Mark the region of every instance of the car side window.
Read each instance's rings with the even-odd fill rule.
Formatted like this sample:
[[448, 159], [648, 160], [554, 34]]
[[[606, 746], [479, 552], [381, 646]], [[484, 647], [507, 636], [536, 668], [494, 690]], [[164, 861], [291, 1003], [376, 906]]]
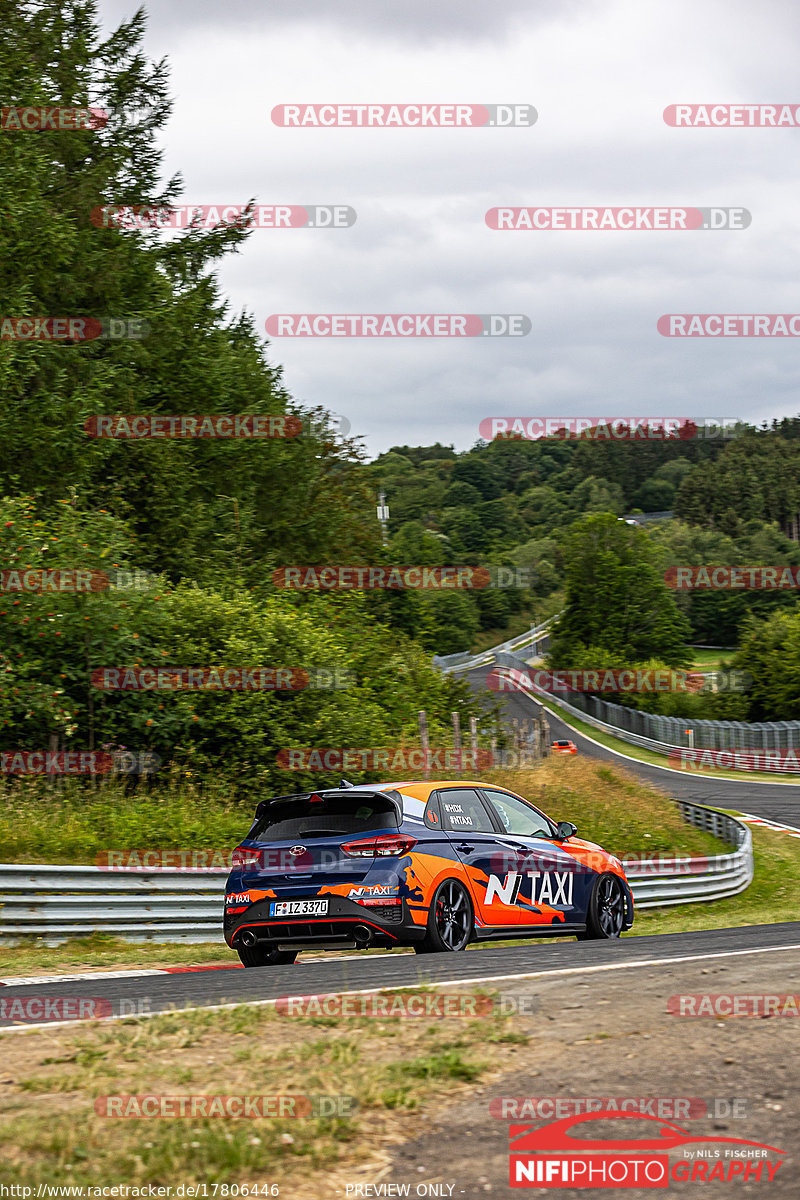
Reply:
[[439, 807], [443, 827], [452, 832], [482, 832], [491, 833], [495, 832], [489, 815], [480, 797], [475, 789], [467, 788], [439, 789]]
[[508, 793], [492, 789], [482, 789], [483, 794], [497, 815], [505, 831], [511, 835], [552, 838], [553, 834], [552, 828], [547, 820], [534, 808], [523, 800]]

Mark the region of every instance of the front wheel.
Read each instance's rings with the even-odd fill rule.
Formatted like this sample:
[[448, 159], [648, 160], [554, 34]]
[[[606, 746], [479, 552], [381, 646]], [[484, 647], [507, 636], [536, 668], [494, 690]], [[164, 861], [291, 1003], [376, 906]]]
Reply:
[[243, 946], [239, 944], [236, 948], [241, 961], [246, 968], [253, 967], [289, 964], [294, 963], [299, 951], [281, 951], [267, 943], [257, 943], [253, 946]]
[[577, 935], [578, 940], [609, 939], [619, 938], [623, 927], [625, 912], [625, 899], [623, 887], [619, 879], [614, 874], [602, 874], [595, 880], [590, 899], [587, 914], [586, 932]]
[[466, 947], [472, 934], [473, 921], [472, 906], [466, 889], [457, 880], [447, 879], [436, 889], [430, 909], [425, 940], [414, 944], [414, 948], [417, 953], [454, 952], [463, 951]]

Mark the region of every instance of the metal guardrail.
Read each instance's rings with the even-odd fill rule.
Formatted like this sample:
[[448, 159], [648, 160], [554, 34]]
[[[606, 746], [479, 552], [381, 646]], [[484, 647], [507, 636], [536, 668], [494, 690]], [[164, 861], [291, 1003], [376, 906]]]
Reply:
[[671, 859], [641, 856], [623, 861], [637, 908], [649, 908], [727, 898], [743, 891], [753, 882], [754, 866], [751, 829], [736, 818], [708, 807], [681, 800], [677, 802], [686, 821], [696, 827], [707, 831], [734, 847], [731, 853], [699, 858], [686, 857]]
[[482, 665], [488, 665], [493, 662], [496, 655], [515, 651], [542, 642], [548, 637], [550, 628], [557, 616], [553, 616], [541, 624], [504, 642], [475, 655], [464, 652], [443, 656], [433, 656], [433, 663], [444, 673], [455, 671], [468, 671]]
[[[686, 745], [649, 738], [601, 720], [550, 692], [534, 685], [530, 666], [523, 660], [506, 652], [498, 656], [493, 665], [500, 668], [510, 668], [527, 675], [530, 682], [530, 687], [524, 682], [514, 689], [535, 699], [541, 698], [570, 716], [621, 741], [661, 755], [669, 756], [688, 749]], [[758, 770], [792, 773], [796, 769], [791, 762], [777, 756], [774, 765], [768, 761], [768, 756], [764, 755], [758, 766]], [[627, 714], [635, 711], [617, 706]], [[696, 750], [701, 751], [703, 747], [697, 746]], [[711, 721], [704, 724], [716, 724]]]
[[[113, 871], [95, 866], [53, 866], [29, 864], [0, 864], [0, 943], [11, 944], [34, 937], [49, 945], [98, 932], [131, 941], [184, 942], [222, 941], [223, 896], [227, 867], [197, 871], [154, 870], [145, 872]], [[752, 835], [749, 828], [728, 815], [686, 802], [680, 802], [686, 820], [736, 846], [732, 853], [703, 858], [659, 859], [644, 855], [626, 861], [636, 906], [642, 908], [705, 901], [734, 895], [748, 887], [753, 877]]]
[[0, 942], [13, 942], [33, 936], [50, 944], [99, 932], [132, 941], [203, 942], [222, 940], [223, 899], [228, 867], [197, 870], [114, 871], [96, 866], [56, 866], [29, 864], [0, 864]]
[[[666, 756], [679, 755], [679, 751], [691, 752], [685, 745], [660, 741], [637, 734], [603, 721], [534, 685], [530, 694], [544, 698], [571, 716], [623, 742]], [[769, 762], [769, 754], [752, 751], [748, 755], [753, 761], [752, 769], [788, 774], [796, 773], [797, 767], [785, 756], [775, 755], [775, 762]], [[736, 754], [746, 760], [749, 752], [742, 753], [737, 751]], [[528, 669], [525, 664], [519, 663], [518, 669]], [[703, 751], [703, 747], [696, 747], [697, 754]], [[730, 763], [731, 769], [736, 764]], [[756, 756], [760, 760], [755, 763]]]

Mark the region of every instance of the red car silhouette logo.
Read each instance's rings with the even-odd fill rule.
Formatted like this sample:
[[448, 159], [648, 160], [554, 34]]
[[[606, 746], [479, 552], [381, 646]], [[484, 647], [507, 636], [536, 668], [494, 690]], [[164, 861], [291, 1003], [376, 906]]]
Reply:
[[[744, 1139], [715, 1136], [695, 1136], [685, 1129], [648, 1115], [625, 1111], [600, 1112], [577, 1114], [540, 1127], [516, 1124], [509, 1125], [510, 1149], [511, 1153], [525, 1153], [537, 1151], [541, 1153], [568, 1152], [579, 1153], [591, 1150], [666, 1151], [687, 1144], [723, 1143], [757, 1147], [780, 1154], [784, 1152], [772, 1146]], [[631, 1119], [651, 1122], [658, 1126], [658, 1135], [652, 1138], [639, 1138], [623, 1140], [593, 1140], [572, 1136], [569, 1131], [575, 1126], [589, 1121]]]

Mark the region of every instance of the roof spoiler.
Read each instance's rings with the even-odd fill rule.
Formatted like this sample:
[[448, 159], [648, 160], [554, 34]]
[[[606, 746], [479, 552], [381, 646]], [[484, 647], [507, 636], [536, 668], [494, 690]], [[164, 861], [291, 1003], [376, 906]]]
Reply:
[[343, 779], [338, 789], [318, 789], [314, 792], [287, 794], [263, 800], [257, 805], [255, 812], [256, 821], [263, 816], [270, 805], [282, 800], [301, 799], [307, 798], [313, 795], [319, 796], [324, 794], [333, 795], [342, 790], [344, 784], [346, 790], [352, 789], [376, 797], [387, 798], [397, 810], [399, 824], [403, 817], [403, 798], [401, 793], [394, 789], [388, 790], [373, 790], [367, 785], [355, 785]]

